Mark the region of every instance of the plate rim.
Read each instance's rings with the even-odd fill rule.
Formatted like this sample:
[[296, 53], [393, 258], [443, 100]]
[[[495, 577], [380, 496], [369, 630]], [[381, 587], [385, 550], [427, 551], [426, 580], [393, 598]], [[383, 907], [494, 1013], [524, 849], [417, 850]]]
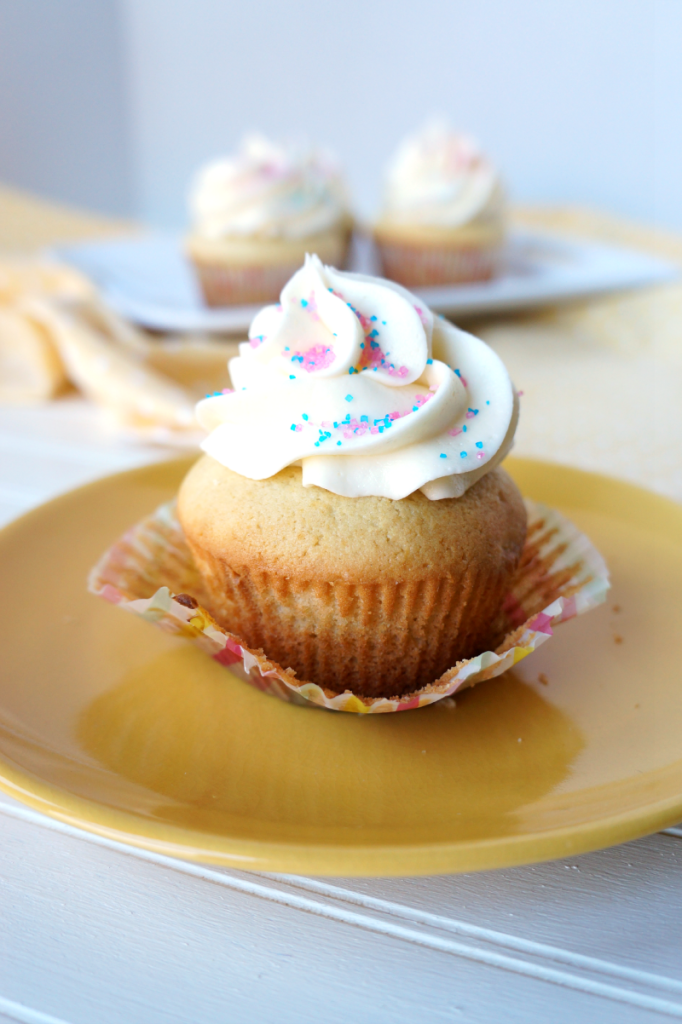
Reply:
[[[626, 811], [589, 821], [516, 835], [467, 840], [408, 844], [349, 844], [247, 839], [203, 832], [160, 822], [77, 795], [19, 766], [3, 753], [0, 757], [0, 790], [10, 797], [51, 818], [104, 839], [167, 856], [245, 870], [337, 877], [399, 877], [468, 872], [523, 865], [584, 853], [636, 839], [676, 824], [682, 817], [682, 786], [677, 794]], [[34, 518], [50, 514], [51, 509], [121, 478], [145, 478], [156, 469], [181, 472], [196, 456], [185, 455], [106, 475], [59, 495], [16, 518], [0, 529], [0, 544]], [[616, 477], [540, 459], [515, 456], [509, 463], [563, 471], [568, 477], [580, 477], [598, 485], [653, 498], [682, 525], [682, 506], [666, 496]], [[680, 762], [674, 761], [646, 775], [669, 769]], [[201, 838], [201, 844], [192, 844], [192, 837]]]

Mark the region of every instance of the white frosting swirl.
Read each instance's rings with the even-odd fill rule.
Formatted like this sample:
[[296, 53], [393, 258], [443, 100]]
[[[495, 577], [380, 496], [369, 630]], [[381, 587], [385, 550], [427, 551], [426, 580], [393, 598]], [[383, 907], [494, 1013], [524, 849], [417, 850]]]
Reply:
[[388, 168], [382, 218], [394, 222], [457, 228], [480, 218], [492, 218], [501, 214], [504, 198], [497, 172], [472, 138], [455, 133], [441, 122], [431, 122], [423, 131], [404, 140]]
[[297, 239], [325, 232], [342, 222], [347, 215], [347, 203], [339, 171], [330, 155], [290, 145], [278, 146], [259, 135], [245, 137], [236, 156], [212, 162], [199, 171], [190, 191], [190, 206], [193, 233], [202, 238], [215, 240], [231, 236], [261, 236], [275, 238]]
[[210, 433], [202, 445], [205, 452], [235, 472], [252, 479], [265, 479], [291, 464], [301, 464], [303, 486], [315, 485], [344, 496], [376, 495], [399, 500], [420, 488], [431, 499], [460, 496], [482, 475], [499, 463], [511, 446], [518, 416], [518, 401], [506, 369], [497, 355], [483, 342], [435, 316], [420, 300], [396, 283], [324, 267], [316, 256], [310, 256], [283, 289], [279, 306], [267, 306], [254, 318], [247, 341], [229, 365], [234, 390], [208, 397], [197, 405], [197, 420]]

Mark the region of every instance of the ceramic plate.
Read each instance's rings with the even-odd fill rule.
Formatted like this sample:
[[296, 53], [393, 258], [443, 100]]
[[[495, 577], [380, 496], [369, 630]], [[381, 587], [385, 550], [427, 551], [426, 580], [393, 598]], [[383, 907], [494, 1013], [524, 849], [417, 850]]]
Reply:
[[[492, 281], [475, 284], [422, 289], [419, 293], [433, 310], [455, 317], [554, 304], [604, 292], [644, 286], [674, 279], [680, 273], [674, 265], [636, 251], [611, 247], [585, 241], [573, 241], [549, 235], [516, 231], [511, 234], [500, 275]], [[123, 315], [145, 327], [165, 331], [196, 331], [245, 333], [259, 306], [235, 307], [213, 310], [203, 304], [191, 268], [183, 254], [181, 240], [178, 236], [146, 235], [129, 238], [66, 245], [55, 250], [53, 254], [74, 265], [96, 281], [110, 303]], [[356, 239], [351, 263], [354, 269], [376, 273], [371, 248], [366, 240]]]
[[506, 675], [427, 708], [395, 715], [357, 716], [289, 705], [247, 686], [188, 643], [169, 636], [85, 592], [88, 569], [123, 529], [173, 494], [190, 461], [178, 460], [102, 479], [37, 509], [0, 532], [2, 655], [0, 666], [0, 785], [7, 793], [54, 817], [91, 831], [167, 854], [258, 870], [337, 875], [410, 875], [499, 867], [568, 855], [623, 841], [675, 823], [682, 817], [682, 694], [679, 641], [682, 612], [682, 507], [632, 486], [551, 464], [511, 459], [508, 464], [525, 494], [564, 511], [596, 544], [610, 564], [614, 587], [607, 604], [558, 628], [555, 638]]

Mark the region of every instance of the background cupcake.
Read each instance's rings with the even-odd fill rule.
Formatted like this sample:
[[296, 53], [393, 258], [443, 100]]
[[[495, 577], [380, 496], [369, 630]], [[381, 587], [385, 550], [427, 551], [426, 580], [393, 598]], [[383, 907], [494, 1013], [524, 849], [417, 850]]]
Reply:
[[178, 510], [185, 535], [210, 593], [210, 610], [219, 623], [303, 678], [338, 692], [347, 689], [366, 697], [394, 696], [430, 683], [458, 661], [495, 646], [496, 618], [521, 554], [526, 534], [526, 513], [520, 493], [499, 464], [512, 445], [519, 405], [505, 366], [486, 344], [434, 315], [402, 286], [378, 279], [335, 271], [312, 256], [282, 291], [281, 304], [260, 311], [229, 370], [236, 390], [203, 400], [196, 411], [199, 421], [210, 433], [203, 445], [207, 456], [195, 465], [181, 487]]
[[195, 266], [206, 302], [212, 306], [273, 301], [309, 252], [318, 254], [322, 260], [343, 266], [350, 240], [351, 222], [344, 185], [335, 161], [328, 154], [291, 144], [278, 146], [260, 135], [245, 137], [236, 155], [210, 163], [199, 171], [190, 191], [191, 230], [186, 242], [187, 253]]
[[497, 171], [471, 138], [455, 133], [442, 122], [431, 122], [423, 131], [406, 139], [399, 148], [388, 168], [383, 206], [373, 233], [384, 275], [408, 286], [425, 286], [488, 280], [495, 272], [504, 236], [505, 218], [505, 196]]

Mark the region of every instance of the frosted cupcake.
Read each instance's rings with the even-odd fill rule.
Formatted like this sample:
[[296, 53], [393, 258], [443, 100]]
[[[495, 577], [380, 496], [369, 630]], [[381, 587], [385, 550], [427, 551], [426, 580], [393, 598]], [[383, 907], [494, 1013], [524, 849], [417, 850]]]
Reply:
[[306, 252], [314, 252], [324, 261], [343, 266], [350, 238], [351, 221], [340, 172], [330, 155], [293, 145], [276, 145], [258, 134], [246, 137], [236, 155], [210, 163], [199, 172], [190, 191], [191, 228], [185, 247], [196, 270], [206, 303], [211, 306], [275, 301], [283, 286], [302, 263]]
[[236, 391], [199, 402], [196, 415], [209, 434], [203, 445], [206, 455], [191, 469], [180, 490], [178, 515], [211, 597], [211, 610], [218, 622], [301, 677], [337, 691], [348, 689], [362, 696], [395, 696], [431, 682], [459, 660], [495, 646], [496, 618], [523, 550], [527, 516], [518, 490], [499, 464], [511, 447], [518, 416], [518, 400], [503, 363], [483, 342], [436, 317], [410, 293], [392, 282], [333, 270], [311, 256], [283, 290], [280, 304], [260, 311], [229, 370]]
[[478, 281], [490, 278], [498, 265], [505, 225], [505, 197], [498, 173], [473, 139], [454, 133], [443, 123], [433, 122], [420, 133], [407, 138], [400, 146], [388, 169], [382, 211], [373, 229], [383, 274], [409, 287], [418, 287]]

